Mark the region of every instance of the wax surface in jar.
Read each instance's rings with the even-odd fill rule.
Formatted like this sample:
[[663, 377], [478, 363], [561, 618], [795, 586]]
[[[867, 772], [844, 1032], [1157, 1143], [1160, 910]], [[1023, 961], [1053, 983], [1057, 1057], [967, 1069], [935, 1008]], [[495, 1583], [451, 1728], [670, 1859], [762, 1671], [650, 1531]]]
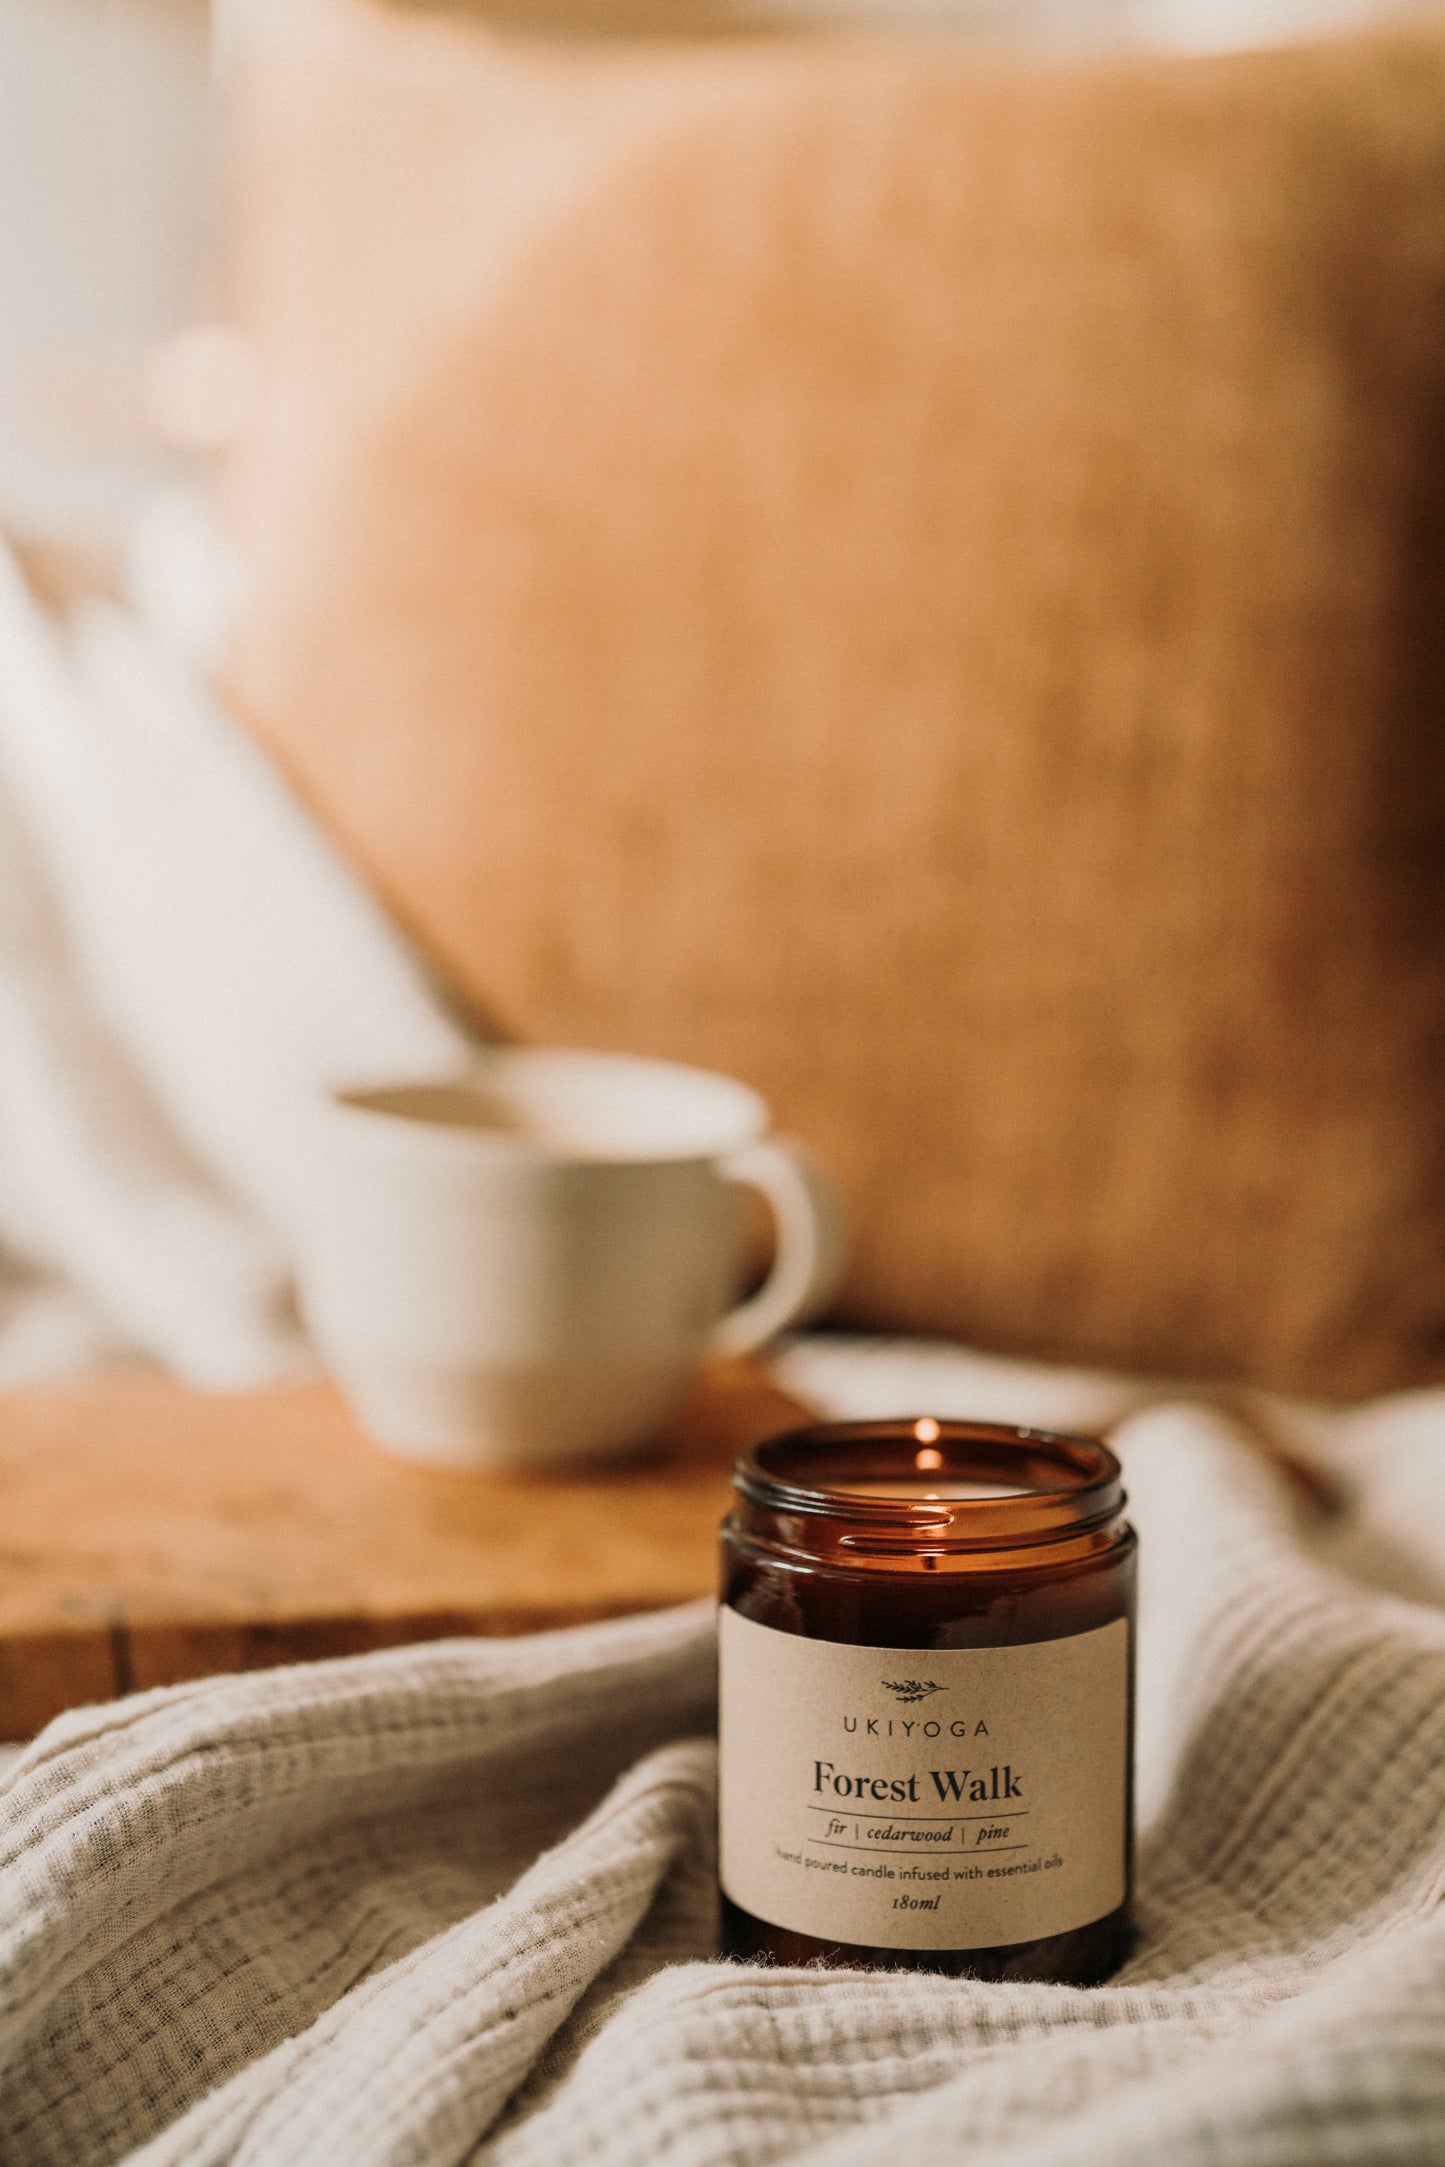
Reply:
[[892, 1500], [905, 1503], [959, 1500], [985, 1500], [1024, 1496], [1030, 1493], [1020, 1486], [950, 1478], [922, 1474], [914, 1476], [903, 1474], [874, 1479], [829, 1481], [821, 1486], [826, 1495]]

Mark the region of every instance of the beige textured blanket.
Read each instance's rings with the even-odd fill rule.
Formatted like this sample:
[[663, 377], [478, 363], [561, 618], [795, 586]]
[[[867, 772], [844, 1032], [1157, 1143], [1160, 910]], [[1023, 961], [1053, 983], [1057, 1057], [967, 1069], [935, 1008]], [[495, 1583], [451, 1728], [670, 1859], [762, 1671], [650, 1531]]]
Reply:
[[1445, 1611], [1427, 1599], [1445, 1550], [1439, 1515], [1445, 1480], [1445, 1412], [1421, 1399], [1363, 1417], [1361, 1503], [1327, 1561], [1293, 1518], [1290, 1502], [1215, 1414], [1181, 1405], [1134, 1414], [1122, 1433], [1144, 1558], [1141, 1780], [1146, 1813], [1138, 1951], [1115, 1983], [1097, 1990], [983, 1985], [928, 1976], [744, 1970], [714, 1960], [712, 1622], [708, 1607], [520, 1641], [450, 1644], [183, 1686], [63, 1718], [28, 1751], [0, 1795], [0, 2161], [28, 2167], [120, 2160], [257, 2167], [435, 2167], [474, 2159], [505, 2167], [968, 2162], [970, 2167], [1325, 2167], [1439, 2167], [1445, 2146]]

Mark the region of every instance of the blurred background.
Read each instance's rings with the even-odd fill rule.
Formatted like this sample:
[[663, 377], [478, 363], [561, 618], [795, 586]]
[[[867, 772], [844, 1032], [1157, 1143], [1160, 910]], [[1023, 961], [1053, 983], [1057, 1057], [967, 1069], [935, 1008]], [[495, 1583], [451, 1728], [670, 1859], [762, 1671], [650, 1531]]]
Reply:
[[0, 1381], [139, 1352], [196, 1385], [256, 1385], [308, 1359], [290, 1290], [307, 1233], [308, 1124], [335, 1084], [451, 1073], [494, 1037], [662, 1056], [744, 1077], [839, 1178], [854, 1230], [836, 1321], [1020, 1354], [1345, 1396], [1435, 1378], [1445, 1357], [1438, 1112], [1440, 733], [1441, 190], [1445, 187], [1441, 12], [1339, 0], [503, 0], [432, 7], [329, 0], [0, 0], [0, 536], [0, 841]]
[[156, 466], [141, 385], [155, 343], [205, 312], [209, 301], [220, 107], [215, 94], [215, 27], [207, 6], [172, 0], [8, 0], [0, 16], [0, 128], [4, 144], [0, 215], [0, 504], [10, 524], [113, 546]]
[[[160, 441], [168, 417], [156, 411], [153, 358], [159, 342], [210, 316], [215, 304], [215, 257], [225, 185], [226, 58], [247, 0], [0, 0], [0, 516], [13, 527], [97, 546], [115, 546], [146, 487], [175, 469]], [[1036, 49], [1218, 51], [1359, 23], [1388, 10], [1371, 0], [807, 0], [789, 16], [944, 25], [985, 41]]]

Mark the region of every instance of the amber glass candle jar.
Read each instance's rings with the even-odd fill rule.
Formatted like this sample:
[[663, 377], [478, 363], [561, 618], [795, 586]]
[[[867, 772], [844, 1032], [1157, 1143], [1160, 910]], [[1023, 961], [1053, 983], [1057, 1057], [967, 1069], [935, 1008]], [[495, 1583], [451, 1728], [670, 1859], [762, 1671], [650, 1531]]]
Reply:
[[724, 1524], [720, 1659], [720, 1866], [725, 1950], [738, 1958], [938, 1969], [988, 1978], [1096, 1983], [1118, 1965], [1127, 1944], [1132, 1842], [1132, 1673], [1136, 1538], [1125, 1521], [1119, 1462], [1096, 1440], [1002, 1425], [927, 1419], [811, 1426], [764, 1442], [737, 1464], [734, 1509]]

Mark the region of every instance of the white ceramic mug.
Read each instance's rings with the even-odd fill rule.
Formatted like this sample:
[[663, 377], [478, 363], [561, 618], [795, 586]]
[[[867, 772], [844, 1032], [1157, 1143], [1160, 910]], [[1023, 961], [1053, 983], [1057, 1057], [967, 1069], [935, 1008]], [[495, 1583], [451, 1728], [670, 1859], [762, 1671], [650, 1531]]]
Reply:
[[[734, 1079], [669, 1063], [586, 1052], [503, 1049], [459, 1081], [338, 1092], [319, 1126], [299, 1233], [301, 1304], [316, 1345], [369, 1433], [394, 1452], [456, 1467], [516, 1466], [621, 1451], [657, 1433], [707, 1352], [747, 1352], [819, 1306], [837, 1282], [841, 1224], [831, 1183], [796, 1147], [763, 1139], [769, 1112], [758, 1095]], [[761, 1191], [777, 1222], [776, 1261], [752, 1298], [729, 1310], [743, 1244], [743, 1185]]]

